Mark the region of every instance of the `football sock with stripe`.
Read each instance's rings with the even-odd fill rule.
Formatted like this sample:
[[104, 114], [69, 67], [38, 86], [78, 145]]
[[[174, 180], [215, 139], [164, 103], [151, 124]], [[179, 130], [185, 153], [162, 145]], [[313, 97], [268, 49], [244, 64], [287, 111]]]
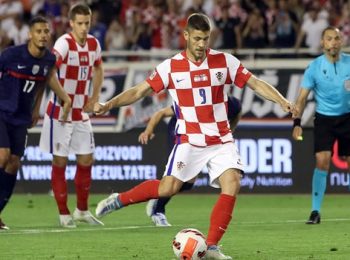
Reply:
[[323, 200], [327, 184], [327, 171], [320, 170], [316, 168], [314, 170], [312, 182], [312, 211], [316, 210], [316, 211], [320, 212], [321, 207]]
[[220, 240], [224, 234], [231, 220], [234, 207], [235, 206], [236, 196], [232, 196], [225, 194], [220, 194], [219, 198], [214, 206], [211, 214], [210, 223], [207, 239], [208, 246], [217, 245]]
[[66, 167], [61, 167], [54, 165], [52, 165], [52, 171], [51, 182], [52, 188], [59, 212], [62, 215], [66, 215], [70, 214], [70, 212], [67, 206], [68, 195], [67, 194], [67, 184], [65, 176], [65, 171]]
[[133, 204], [146, 201], [152, 199], [157, 199], [159, 196], [158, 189], [160, 182], [159, 180], [148, 180], [143, 182], [131, 189], [125, 192], [119, 194], [119, 199], [122, 205], [125, 206], [130, 205], [128, 204]]
[[84, 211], [88, 210], [88, 200], [91, 184], [91, 170], [92, 166], [83, 166], [78, 164], [77, 167], [74, 181], [76, 190], [77, 202], [77, 208], [82, 211]]

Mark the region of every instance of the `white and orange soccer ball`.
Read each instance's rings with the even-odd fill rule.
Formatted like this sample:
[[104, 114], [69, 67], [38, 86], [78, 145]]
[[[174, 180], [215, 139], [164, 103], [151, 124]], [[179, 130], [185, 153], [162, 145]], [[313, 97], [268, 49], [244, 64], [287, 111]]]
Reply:
[[177, 233], [173, 241], [173, 250], [177, 258], [181, 260], [199, 260], [204, 259], [207, 249], [206, 239], [204, 235], [199, 230], [192, 228], [188, 228], [182, 230]]

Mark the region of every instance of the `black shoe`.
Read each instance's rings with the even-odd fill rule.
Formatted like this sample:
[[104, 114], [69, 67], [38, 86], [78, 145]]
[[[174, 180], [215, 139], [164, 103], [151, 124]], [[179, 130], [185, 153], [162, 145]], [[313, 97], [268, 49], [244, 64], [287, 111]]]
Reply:
[[9, 230], [9, 227], [4, 224], [1, 219], [0, 217], [0, 230]]
[[308, 221], [307, 220], [306, 224], [320, 224], [321, 221], [321, 217], [319, 212], [315, 210], [313, 211], [312, 211]]

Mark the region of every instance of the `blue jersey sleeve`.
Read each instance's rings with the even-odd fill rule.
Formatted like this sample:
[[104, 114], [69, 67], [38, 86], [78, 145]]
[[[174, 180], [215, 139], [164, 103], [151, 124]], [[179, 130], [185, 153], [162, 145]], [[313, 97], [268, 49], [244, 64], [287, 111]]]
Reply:
[[303, 79], [301, 84], [302, 88], [310, 89], [314, 88], [315, 84], [315, 77], [314, 68], [313, 64], [310, 64], [306, 69], [304, 73]]

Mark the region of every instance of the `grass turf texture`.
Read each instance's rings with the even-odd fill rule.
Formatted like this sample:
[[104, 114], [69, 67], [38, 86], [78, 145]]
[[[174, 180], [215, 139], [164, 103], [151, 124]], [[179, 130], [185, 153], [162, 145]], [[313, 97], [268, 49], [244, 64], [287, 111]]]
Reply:
[[[155, 228], [145, 213], [145, 203], [133, 205], [111, 214], [102, 219], [105, 223], [105, 227], [96, 227], [85, 224], [80, 224], [77, 229], [63, 229], [58, 226], [58, 217], [53, 197], [46, 195], [19, 195], [15, 194], [2, 215], [2, 219], [12, 229], [8, 231], [0, 231], [0, 259], [112, 259], [123, 260], [138, 259], [169, 260], [175, 258], [172, 251], [172, 240], [176, 233], [183, 228], [192, 227], [207, 233], [209, 218], [212, 206], [216, 202], [217, 195], [178, 195], [168, 204], [167, 211], [168, 220], [173, 226], [169, 228]], [[231, 255], [235, 259], [330, 259], [350, 259], [350, 219], [349, 196], [343, 195], [327, 195], [324, 202], [322, 216], [322, 221], [320, 225], [308, 225], [304, 224], [310, 213], [310, 195], [239, 195], [232, 222], [221, 243], [225, 254]], [[90, 195], [90, 209], [94, 212], [97, 202], [106, 196], [96, 195]], [[75, 195], [70, 195], [71, 212], [74, 210]]]

